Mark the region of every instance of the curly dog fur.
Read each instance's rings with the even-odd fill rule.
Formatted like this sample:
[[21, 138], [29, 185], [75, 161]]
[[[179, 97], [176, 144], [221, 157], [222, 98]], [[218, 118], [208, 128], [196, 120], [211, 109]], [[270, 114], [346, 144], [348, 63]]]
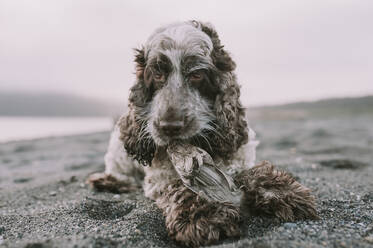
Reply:
[[285, 221], [294, 221], [298, 219], [303, 219], [308, 218], [317, 219], [318, 217], [315, 208], [315, 197], [311, 195], [311, 190], [300, 184], [290, 175], [283, 171], [275, 169], [275, 167], [267, 161], [263, 161], [261, 164], [257, 165], [250, 169], [242, 172], [235, 177], [237, 184], [241, 186], [245, 194], [243, 195], [242, 204], [244, 211], [253, 215], [264, 215], [273, 216]]
[[240, 213], [238, 208], [228, 203], [217, 204], [209, 202], [201, 198], [193, 192], [185, 187], [180, 180], [176, 180], [175, 182], [171, 183], [163, 195], [156, 200], [157, 206], [162, 209], [166, 219], [166, 226], [169, 232], [170, 237], [188, 246], [196, 246], [212, 244], [223, 237], [234, 237], [240, 235]]
[[[223, 237], [235, 237], [240, 235], [239, 224], [243, 213], [271, 215], [286, 221], [291, 221], [301, 218], [317, 218], [315, 207], [315, 200], [308, 189], [297, 182], [287, 173], [277, 170], [267, 162], [252, 168], [255, 161], [255, 148], [258, 143], [255, 139], [255, 134], [247, 125], [245, 111], [240, 102], [240, 88], [234, 72], [236, 66], [230, 55], [223, 47], [216, 31], [210, 24], [192, 21], [164, 26], [158, 29], [151, 35], [143, 47], [135, 50], [136, 81], [130, 91], [128, 112], [120, 118], [112, 133], [107, 153], [105, 157], [105, 172], [91, 175], [86, 181], [99, 191], [109, 191], [119, 193], [132, 191], [142, 186], [147, 197], [154, 200], [165, 215], [166, 224], [170, 237], [188, 246], [208, 245], [216, 242]], [[173, 139], [199, 147], [208, 152], [217, 165], [228, 174], [233, 177], [244, 193], [240, 209], [228, 203], [219, 203], [206, 201], [183, 185], [165, 151], [167, 146]]]

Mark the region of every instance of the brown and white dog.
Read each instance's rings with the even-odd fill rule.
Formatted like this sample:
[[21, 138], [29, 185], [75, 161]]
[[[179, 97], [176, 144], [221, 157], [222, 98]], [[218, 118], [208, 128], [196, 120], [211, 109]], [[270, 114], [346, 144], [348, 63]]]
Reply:
[[[267, 162], [254, 167], [256, 142], [254, 132], [247, 126], [245, 111], [240, 102], [240, 89], [234, 73], [236, 65], [221, 43], [217, 33], [211, 25], [195, 21], [176, 23], [157, 29], [149, 38], [142, 49], [136, 50], [136, 81], [130, 92], [128, 112], [118, 122], [112, 134], [105, 159], [106, 167], [105, 172], [91, 175], [88, 181], [94, 188], [118, 193], [127, 192], [143, 187], [146, 196], [156, 201], [166, 217], [166, 224], [170, 237], [188, 246], [196, 246], [210, 244], [224, 237], [240, 236], [241, 211], [251, 214], [266, 214], [288, 221], [300, 218], [317, 218], [315, 207], [315, 200], [308, 189], [297, 182], [285, 172], [277, 170]], [[171, 164], [163, 162], [164, 149], [174, 139], [199, 147], [208, 152], [216, 164], [234, 179], [243, 192], [241, 208], [227, 203], [208, 202], [184, 186]]]

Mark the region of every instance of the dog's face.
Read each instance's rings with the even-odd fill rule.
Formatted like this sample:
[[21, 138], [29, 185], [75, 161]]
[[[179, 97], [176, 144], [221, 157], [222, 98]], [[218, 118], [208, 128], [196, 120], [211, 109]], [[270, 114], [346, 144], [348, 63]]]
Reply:
[[150, 164], [158, 146], [165, 146], [173, 140], [181, 140], [204, 149], [213, 157], [218, 156], [225, 159], [230, 159], [240, 146], [247, 142], [247, 125], [245, 119], [245, 113], [239, 100], [240, 90], [234, 74], [235, 64], [228, 53], [224, 49], [216, 32], [211, 25], [195, 21], [169, 25], [155, 31], [144, 45], [143, 49], [138, 50], [135, 58], [137, 79], [135, 84], [131, 89], [129, 100], [129, 113], [121, 118], [120, 122], [121, 138], [127, 153], [142, 164]]
[[150, 37], [145, 47], [145, 60], [146, 66], [144, 70], [144, 80], [146, 87], [151, 88], [154, 92], [147, 108], [147, 130], [157, 145], [165, 145], [175, 139], [190, 139], [198, 136], [203, 137], [203, 130], [214, 130], [212, 124], [214, 119], [216, 118], [212, 109], [218, 89], [214, 78], [215, 70], [210, 56], [213, 48], [212, 42], [209, 36], [199, 29], [192, 25], [186, 23], [172, 26], [157, 31]]

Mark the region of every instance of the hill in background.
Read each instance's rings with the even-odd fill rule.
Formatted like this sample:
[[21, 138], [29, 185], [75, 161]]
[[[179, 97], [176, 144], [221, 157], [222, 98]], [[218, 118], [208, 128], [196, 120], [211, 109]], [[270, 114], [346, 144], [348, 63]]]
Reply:
[[364, 96], [366, 97], [343, 98], [334, 98], [310, 102], [299, 102], [287, 104], [271, 106], [255, 107], [248, 109], [249, 118], [253, 119], [257, 118], [262, 119], [289, 119], [317, 118], [340, 117], [346, 117], [360, 115], [373, 115], [373, 96]]
[[83, 97], [65, 94], [43, 93], [17, 93], [13, 92], [1, 93], [0, 91], [0, 116], [111, 116], [118, 115], [123, 109], [125, 104], [121, 105], [117, 103], [109, 103]]

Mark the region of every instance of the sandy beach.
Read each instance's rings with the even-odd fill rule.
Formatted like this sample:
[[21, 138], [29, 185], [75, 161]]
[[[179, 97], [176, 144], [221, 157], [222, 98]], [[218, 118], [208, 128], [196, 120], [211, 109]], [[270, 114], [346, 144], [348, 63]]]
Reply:
[[[103, 132], [92, 134], [12, 142], [0, 144], [0, 247], [179, 247], [176, 243], [168, 238], [161, 212], [152, 201], [145, 198], [142, 191], [121, 195], [93, 192], [84, 183], [85, 179], [90, 173], [104, 170], [103, 158], [109, 138], [109, 132]], [[270, 218], [254, 217], [245, 220], [242, 226], [242, 238], [233, 240], [224, 240], [214, 247], [373, 247], [373, 116], [368, 114], [325, 117], [315, 117], [295, 114], [280, 118], [276, 116], [253, 118], [250, 124], [254, 128], [261, 143], [258, 148], [257, 161], [269, 160], [277, 166], [290, 172], [303, 184], [313, 189], [318, 205], [317, 209], [321, 219], [317, 221], [299, 221], [292, 223], [283, 223]]]

